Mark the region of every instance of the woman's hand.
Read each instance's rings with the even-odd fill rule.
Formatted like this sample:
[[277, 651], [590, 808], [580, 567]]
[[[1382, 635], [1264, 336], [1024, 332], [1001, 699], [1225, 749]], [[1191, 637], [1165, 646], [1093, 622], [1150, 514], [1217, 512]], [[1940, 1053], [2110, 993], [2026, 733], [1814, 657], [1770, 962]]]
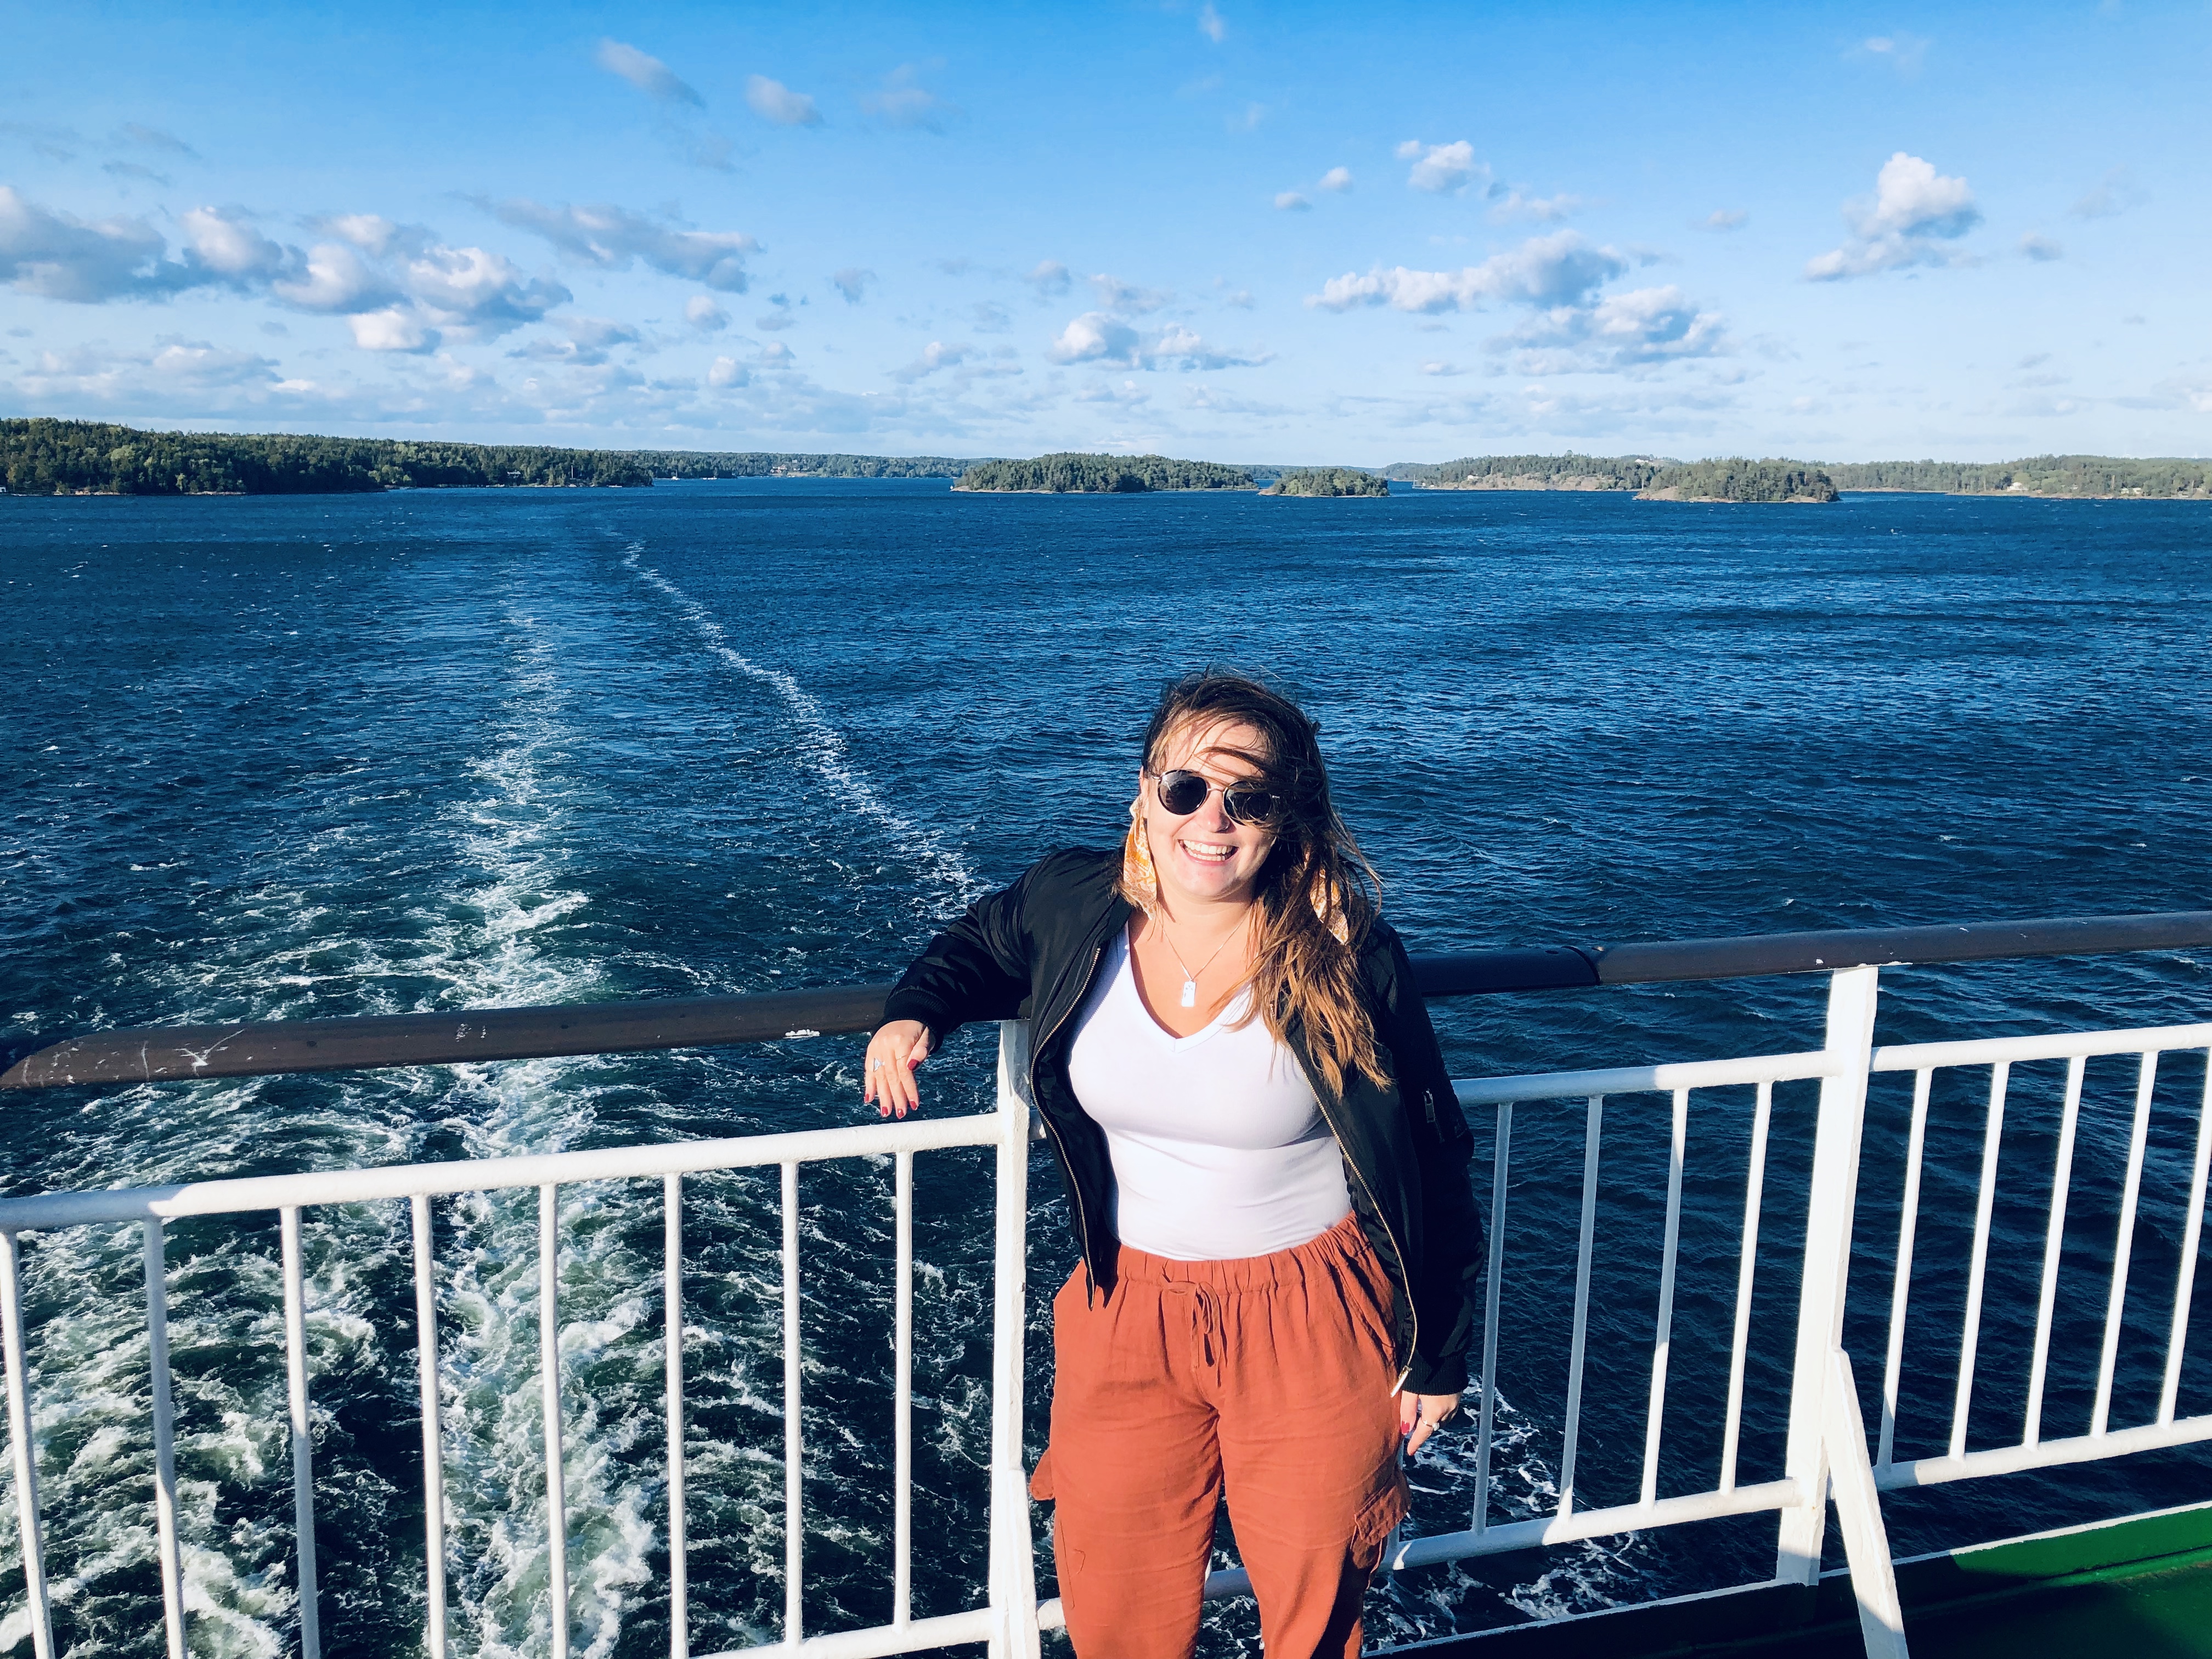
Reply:
[[1407, 1438], [1404, 1450], [1408, 1456], [1416, 1454], [1438, 1425], [1458, 1411], [1462, 1400], [1458, 1394], [1429, 1395], [1400, 1394], [1401, 1433]]
[[877, 1106], [879, 1116], [902, 1117], [920, 1109], [920, 1099], [913, 1073], [932, 1052], [932, 1039], [927, 1027], [920, 1021], [904, 1020], [888, 1023], [876, 1030], [868, 1046], [864, 1073], [863, 1101]]

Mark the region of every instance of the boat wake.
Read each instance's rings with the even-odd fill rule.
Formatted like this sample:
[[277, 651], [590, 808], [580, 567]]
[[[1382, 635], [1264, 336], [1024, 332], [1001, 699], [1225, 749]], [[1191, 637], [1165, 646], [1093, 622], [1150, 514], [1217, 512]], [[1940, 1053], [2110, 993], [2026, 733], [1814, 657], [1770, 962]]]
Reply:
[[896, 812], [852, 761], [847, 741], [817, 699], [788, 672], [756, 662], [730, 645], [727, 630], [711, 611], [657, 569], [642, 562], [644, 545], [634, 543], [621, 562], [641, 581], [667, 599], [719, 661], [739, 674], [769, 687], [787, 709], [798, 751], [849, 810], [877, 824], [929, 884], [938, 890], [925, 914], [938, 915], [949, 908], [963, 908], [988, 890], [960, 852], [938, 834]]

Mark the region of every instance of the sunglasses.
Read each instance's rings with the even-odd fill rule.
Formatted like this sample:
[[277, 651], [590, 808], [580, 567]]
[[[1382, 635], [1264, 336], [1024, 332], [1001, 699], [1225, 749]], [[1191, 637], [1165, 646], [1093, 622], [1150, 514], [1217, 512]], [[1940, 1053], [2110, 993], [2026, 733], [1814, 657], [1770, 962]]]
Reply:
[[1224, 811], [1234, 823], [1249, 825], [1264, 825], [1274, 820], [1280, 808], [1279, 796], [1271, 789], [1243, 783], [1217, 785], [1196, 771], [1180, 769], [1154, 775], [1157, 795], [1163, 808], [1178, 817], [1196, 812], [1216, 789], [1222, 794]]

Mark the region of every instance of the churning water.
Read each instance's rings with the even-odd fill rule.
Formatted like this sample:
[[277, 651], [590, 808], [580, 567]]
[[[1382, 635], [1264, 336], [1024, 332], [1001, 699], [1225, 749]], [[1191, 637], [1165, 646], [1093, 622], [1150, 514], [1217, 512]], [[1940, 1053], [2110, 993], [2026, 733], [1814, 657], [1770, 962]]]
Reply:
[[[0, 501], [0, 725], [9, 765], [0, 848], [0, 1023], [20, 1038], [115, 1026], [791, 988], [888, 977], [939, 921], [1052, 846], [1109, 842], [1124, 821], [1137, 732], [1161, 677], [1210, 660], [1272, 671], [1321, 715], [1345, 811], [1384, 872], [1388, 908], [1418, 950], [2185, 908], [2206, 904], [2212, 525], [2201, 507], [1860, 496], [1831, 508], [1668, 507], [1572, 495], [1398, 495], [1387, 501], [953, 496], [940, 483], [754, 481], [617, 493], [461, 492], [350, 498]], [[6, 1190], [31, 1192], [778, 1130], [857, 1121], [857, 1042], [831, 1038], [726, 1051], [20, 1096], [7, 1106]], [[159, 1653], [146, 1338], [135, 1228], [26, 1236], [27, 1316], [58, 1636], [79, 1656]], [[274, 1218], [173, 1225], [168, 1259], [185, 1562], [196, 1653], [252, 1656], [297, 1647]], [[306, 1232], [326, 1650], [349, 1656], [417, 1651], [423, 1594], [409, 1242], [404, 1205], [310, 1211]], [[666, 1651], [658, 1183], [564, 1188], [562, 1271], [573, 1639], [594, 1658]], [[544, 1651], [549, 1613], [538, 1397], [536, 1204], [523, 1193], [436, 1206], [455, 1651], [490, 1659]], [[775, 1639], [784, 1596], [774, 1172], [686, 1183], [693, 1651]], [[890, 1589], [889, 1169], [857, 1162], [804, 1174], [810, 1631], [887, 1617]], [[917, 1179], [917, 1613], [969, 1606], [982, 1579], [990, 1255], [984, 1154], [925, 1157]], [[1581, 1109], [1520, 1109], [1505, 1240], [1496, 1519], [1541, 1505], [1556, 1482], [1582, 1151]], [[1752, 981], [1439, 1006], [1461, 1075], [1816, 1047], [1820, 987]], [[1640, 1461], [1664, 1181], [1664, 1100], [1608, 1103], [1580, 1502], [1632, 1498]], [[1765, 1575], [1771, 1519], [1410, 1573], [1374, 1598], [1371, 1639], [1401, 1639]], [[2188, 955], [1890, 973], [1883, 1041], [2205, 1018], [2212, 974]], [[1662, 1492], [1709, 1482], [1718, 1448], [1750, 1103], [1723, 1090], [1693, 1115]], [[1936, 1096], [1899, 1450], [1943, 1442], [1982, 1120], [1963, 1078]], [[1899, 1551], [2208, 1495], [2212, 1461], [2183, 1453], [1891, 1500]], [[2046, 1432], [2085, 1423], [2133, 1075], [2091, 1067]], [[1780, 1088], [1762, 1241], [1741, 1478], [1778, 1474], [1812, 1092]], [[2114, 1422], [2140, 1420], [2154, 1398], [2201, 1072], [2187, 1059], [2160, 1076]], [[1991, 1257], [1999, 1285], [2033, 1284], [2056, 1122], [2057, 1067], [2017, 1077]], [[1906, 1097], [1875, 1091], [1848, 1340], [1865, 1375], [1882, 1349]], [[1985, 1318], [1974, 1443], [2016, 1432], [2031, 1308], [2001, 1289]], [[1467, 1525], [1474, 1449], [1462, 1425], [1414, 1474], [1421, 1531]], [[933, 1111], [987, 1102], [989, 1034], [965, 1037], [925, 1073]], [[1032, 1245], [1036, 1313], [1071, 1258], [1056, 1183], [1040, 1161]], [[0, 1553], [0, 1653], [28, 1648], [13, 1528]], [[2212, 1408], [2212, 1309], [2183, 1376], [2182, 1411]], [[1257, 1650], [1249, 1606], [1212, 1610], [1209, 1652]], [[1033, 1401], [1049, 1379], [1042, 1322], [1033, 1325]]]

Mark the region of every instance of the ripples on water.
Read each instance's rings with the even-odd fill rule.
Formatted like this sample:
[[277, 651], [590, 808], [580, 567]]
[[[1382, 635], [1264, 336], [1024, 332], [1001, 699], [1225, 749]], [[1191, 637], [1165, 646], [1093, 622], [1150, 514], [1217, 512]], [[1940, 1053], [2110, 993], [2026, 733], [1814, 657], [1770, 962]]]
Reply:
[[[1419, 949], [2203, 906], [2212, 753], [2203, 705], [2208, 520], [2198, 506], [1857, 497], [1832, 509], [1662, 507], [1577, 495], [972, 500], [930, 484], [756, 482], [614, 493], [0, 503], [9, 802], [0, 847], [0, 1020], [16, 1032], [782, 988], [885, 976], [951, 911], [1051, 845], [1106, 842], [1122, 823], [1141, 720], [1161, 676], [1208, 659], [1272, 670], [1322, 715], [1345, 810], [1387, 876], [1389, 908]], [[11, 1193], [750, 1133], [855, 1121], [856, 1042], [833, 1039], [738, 1050], [54, 1094], [10, 1103]], [[27, 1237], [27, 1311], [58, 1635], [80, 1656], [159, 1652], [143, 1297], [135, 1228]], [[276, 1655], [296, 1644], [276, 1228], [179, 1223], [168, 1243], [185, 1559], [196, 1652]], [[574, 1640], [593, 1656], [666, 1650], [659, 1190], [645, 1182], [565, 1188], [562, 1279]], [[422, 1620], [420, 1478], [405, 1207], [318, 1208], [305, 1218], [327, 1651], [414, 1651]], [[534, 1194], [437, 1205], [455, 1651], [493, 1658], [545, 1647]], [[783, 1597], [776, 1195], [772, 1171], [686, 1182], [693, 1651], [775, 1638]], [[889, 1169], [857, 1162], [803, 1175], [811, 1631], [889, 1613]], [[917, 1183], [917, 1613], [953, 1611], [981, 1585], [988, 1374], [988, 1161], [958, 1152], [923, 1158]], [[1815, 1047], [1821, 990], [1794, 980], [1501, 1000], [1438, 1010], [1462, 1074]], [[1499, 1520], [1555, 1498], [1583, 1117], [1578, 1106], [1516, 1115], [1500, 1379]], [[1403, 1638], [1764, 1575], [1773, 1544], [1771, 1520], [1410, 1573], [1376, 1599], [1376, 1638]], [[1663, 1101], [1609, 1101], [1581, 1501], [1632, 1498], [1640, 1457], [1663, 1176]], [[1717, 1091], [1692, 1116], [1662, 1492], [1708, 1479], [1717, 1454], [1750, 1103]], [[2204, 967], [2176, 956], [1890, 973], [1882, 1040], [2204, 1018]], [[1937, 1089], [1899, 1449], [1942, 1443], [1982, 1120], [1972, 1075]], [[1899, 1551], [2205, 1495], [2208, 1460], [2182, 1453], [1890, 1501]], [[2048, 1421], [2086, 1418], [2133, 1077], [2091, 1068]], [[1777, 1474], [1812, 1091], [1778, 1089], [1741, 1478]], [[2202, 1066], [2179, 1057], [2161, 1073], [2128, 1328], [2163, 1332]], [[1991, 1271], [2016, 1291], [2039, 1262], [2059, 1068], [2016, 1076]], [[1907, 1097], [1876, 1087], [1847, 1345], [1879, 1363]], [[2017, 1424], [2032, 1301], [1995, 1294], [1984, 1332], [1974, 1443], [1993, 1443]], [[1420, 1530], [1466, 1525], [1474, 1446], [1462, 1430], [1416, 1472]], [[933, 1110], [986, 1103], [990, 1044], [969, 1037], [930, 1070]], [[1040, 1163], [1032, 1277], [1048, 1287], [1068, 1262], [1055, 1186]], [[0, 1651], [27, 1647], [20, 1566], [7, 1528]], [[2212, 1407], [2212, 1316], [2199, 1314], [2181, 1410]], [[2120, 1374], [2115, 1422], [2148, 1414], [2156, 1343]], [[1210, 1612], [1209, 1653], [1256, 1650], [1248, 1606]]]

